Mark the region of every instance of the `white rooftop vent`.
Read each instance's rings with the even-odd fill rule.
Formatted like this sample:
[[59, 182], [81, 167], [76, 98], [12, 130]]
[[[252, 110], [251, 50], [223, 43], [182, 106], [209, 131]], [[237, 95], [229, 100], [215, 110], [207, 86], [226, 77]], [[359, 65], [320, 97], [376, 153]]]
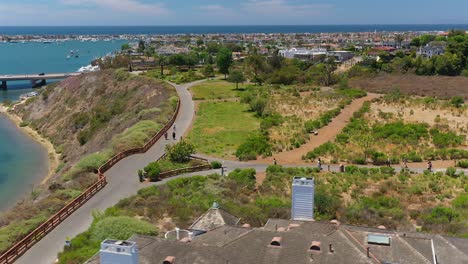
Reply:
[[292, 220], [307, 220], [311, 221], [314, 217], [314, 178], [294, 177], [292, 184], [292, 203], [291, 216]]
[[139, 264], [138, 255], [138, 251], [135, 242], [127, 241], [115, 240], [107, 239], [101, 243], [100, 256], [100, 264]]

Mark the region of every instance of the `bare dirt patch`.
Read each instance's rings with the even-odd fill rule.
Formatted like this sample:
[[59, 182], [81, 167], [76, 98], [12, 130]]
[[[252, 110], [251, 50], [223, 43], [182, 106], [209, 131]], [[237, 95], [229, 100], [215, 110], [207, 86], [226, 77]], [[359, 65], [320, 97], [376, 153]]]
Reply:
[[349, 82], [352, 87], [359, 88], [372, 92], [381, 93], [387, 93], [395, 89], [399, 89], [404, 94], [427, 96], [434, 96], [442, 98], [449, 98], [455, 96], [463, 96], [467, 101], [468, 97], [468, 77], [429, 76], [419, 76], [411, 74], [407, 74], [405, 75], [381, 75], [372, 77], [352, 79]]

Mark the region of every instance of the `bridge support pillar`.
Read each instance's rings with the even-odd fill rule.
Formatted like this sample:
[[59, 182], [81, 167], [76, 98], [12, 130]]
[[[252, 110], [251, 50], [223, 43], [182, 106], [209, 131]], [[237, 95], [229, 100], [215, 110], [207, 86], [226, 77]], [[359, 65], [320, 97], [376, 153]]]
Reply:
[[43, 79], [38, 82], [38, 80], [31, 80], [32, 88], [36, 88], [46, 85], [46, 81], [47, 80]]
[[3, 90], [7, 90], [7, 81], [1, 81], [0, 89]]

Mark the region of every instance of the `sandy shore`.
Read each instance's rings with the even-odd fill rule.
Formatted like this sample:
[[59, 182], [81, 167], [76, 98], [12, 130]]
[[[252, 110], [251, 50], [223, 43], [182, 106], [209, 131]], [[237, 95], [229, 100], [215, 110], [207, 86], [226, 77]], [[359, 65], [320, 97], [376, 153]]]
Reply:
[[40, 135], [39, 133], [28, 126], [21, 127], [20, 125], [22, 121], [23, 121], [21, 117], [10, 111], [7, 110], [10, 108], [0, 105], [0, 114], [3, 114], [16, 124], [17, 127], [24, 133], [42, 145], [47, 151], [49, 163], [49, 168], [48, 173], [45, 178], [44, 177], [40, 184], [45, 184], [54, 174], [59, 164], [59, 156], [56, 152], [55, 148], [51, 142], [45, 138]]

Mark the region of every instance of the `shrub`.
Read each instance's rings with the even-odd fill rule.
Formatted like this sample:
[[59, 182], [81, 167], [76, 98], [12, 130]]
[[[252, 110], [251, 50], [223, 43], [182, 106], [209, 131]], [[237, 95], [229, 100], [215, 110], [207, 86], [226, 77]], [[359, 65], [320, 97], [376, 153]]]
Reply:
[[235, 169], [235, 170], [230, 173], [229, 172], [228, 178], [232, 179], [238, 183], [239, 184], [247, 186], [255, 185], [256, 179], [256, 173], [255, 169], [242, 169], [244, 170], [239, 169]]
[[468, 209], [468, 194], [462, 194], [456, 198], [452, 201], [452, 205], [456, 208], [463, 209]]
[[159, 180], [159, 176], [161, 172], [161, 170], [160, 165], [156, 162], [151, 162], [153, 163], [149, 163], [144, 169], [144, 170], [151, 181], [157, 181]]
[[456, 169], [452, 167], [448, 167], [446, 170], [446, 175], [453, 177], [456, 175]]
[[468, 168], [468, 160], [462, 160], [458, 161], [457, 165], [462, 168]]
[[451, 208], [439, 206], [434, 208], [430, 211], [430, 213], [423, 216], [423, 220], [425, 224], [447, 224], [451, 222], [457, 218], [459, 216], [457, 212], [456, 212]]
[[464, 104], [464, 98], [461, 96], [455, 96], [451, 98], [450, 102], [454, 107], [459, 108]]
[[211, 164], [211, 168], [214, 169], [220, 169], [222, 167], [222, 163], [218, 161], [212, 161]]
[[262, 130], [267, 130], [274, 126], [277, 126], [283, 123], [283, 119], [281, 115], [279, 114], [272, 114], [274, 115], [270, 115], [263, 118], [260, 124], [261, 131]]
[[119, 216], [115, 217], [107, 217], [97, 223], [93, 228], [91, 239], [98, 241], [102, 241], [106, 239], [126, 240], [135, 234], [150, 235], [155, 235], [157, 231], [154, 225], [137, 219], [125, 216]]
[[337, 150], [337, 146], [331, 142], [330, 143], [329, 141], [325, 143], [316, 148], [312, 151], [308, 152], [305, 157], [306, 159], [311, 160], [315, 159], [320, 156], [332, 153], [336, 151]]
[[143, 146], [158, 130], [161, 126], [153, 121], [148, 120], [144, 120], [137, 123], [117, 136], [112, 139], [112, 146], [115, 151], [118, 152], [129, 149]]
[[185, 163], [189, 161], [190, 160], [190, 156], [195, 153], [195, 149], [193, 145], [189, 143], [184, 140], [172, 145], [166, 145], [165, 149], [167, 156], [168, 157], [170, 161], [177, 163]]
[[350, 166], [346, 166], [345, 169], [346, 173], [352, 174], [356, 174], [355, 173], [359, 172], [359, 168], [356, 166], [352, 166], [352, 165]]
[[436, 147], [442, 148], [451, 147], [455, 147], [461, 145], [464, 141], [464, 136], [459, 136], [453, 132], [443, 133], [436, 129], [431, 129], [431, 134], [433, 138], [433, 142]]
[[93, 172], [96, 170], [106, 162], [112, 157], [112, 152], [108, 150], [109, 151], [105, 151], [93, 153], [82, 158], [75, 166], [75, 168], [79, 170], [83, 170], [91, 172]]
[[382, 174], [393, 175], [395, 174], [395, 169], [392, 167], [380, 167], [380, 171]]
[[258, 155], [271, 156], [272, 152], [270, 144], [267, 137], [262, 135], [255, 135], [247, 139], [247, 141], [240, 145], [235, 153], [236, 157], [240, 160], [255, 160]]

